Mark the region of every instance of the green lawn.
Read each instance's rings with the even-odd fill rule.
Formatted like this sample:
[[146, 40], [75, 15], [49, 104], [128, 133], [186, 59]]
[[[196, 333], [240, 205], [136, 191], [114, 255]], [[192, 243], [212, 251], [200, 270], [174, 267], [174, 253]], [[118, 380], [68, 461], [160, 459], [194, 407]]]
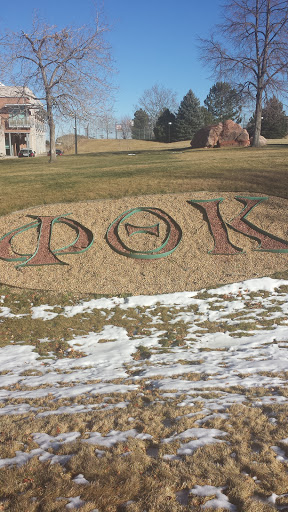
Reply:
[[0, 186], [1, 194], [0, 215], [40, 204], [88, 200], [160, 193], [172, 193], [201, 190], [222, 191], [246, 191], [288, 197], [287, 179], [288, 163], [288, 144], [270, 144], [264, 148], [190, 149], [189, 141], [167, 145], [140, 141], [118, 141], [118, 145], [113, 141], [90, 141], [84, 141], [80, 147], [78, 155], [66, 154], [54, 163], [49, 163], [48, 157], [38, 157], [34, 159], [4, 159], [0, 161]]

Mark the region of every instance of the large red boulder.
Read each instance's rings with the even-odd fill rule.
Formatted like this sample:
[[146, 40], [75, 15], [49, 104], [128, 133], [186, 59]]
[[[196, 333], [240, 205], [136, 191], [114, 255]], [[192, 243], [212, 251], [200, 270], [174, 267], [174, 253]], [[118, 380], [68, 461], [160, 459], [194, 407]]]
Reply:
[[[265, 138], [261, 135], [259, 137], [259, 143], [260, 147], [262, 147], [266, 145], [267, 145], [267, 139]], [[250, 139], [250, 143], [252, 146], [253, 142], [253, 137], [251, 137]]]
[[241, 146], [245, 147], [250, 145], [249, 136], [248, 132], [244, 129], [238, 124], [231, 120], [228, 120], [223, 123], [220, 123], [216, 125], [211, 125], [200, 129], [194, 136], [191, 142], [191, 148], [211, 147], [236, 146]]
[[220, 134], [223, 128], [223, 124], [221, 123], [215, 125], [209, 125], [202, 128], [196, 132], [190, 144], [193, 148], [212, 147], [216, 146], [218, 142]]
[[228, 120], [223, 123], [223, 129], [219, 137], [218, 145], [220, 146], [249, 146], [250, 144], [248, 131], [244, 129], [238, 124], [231, 120]]

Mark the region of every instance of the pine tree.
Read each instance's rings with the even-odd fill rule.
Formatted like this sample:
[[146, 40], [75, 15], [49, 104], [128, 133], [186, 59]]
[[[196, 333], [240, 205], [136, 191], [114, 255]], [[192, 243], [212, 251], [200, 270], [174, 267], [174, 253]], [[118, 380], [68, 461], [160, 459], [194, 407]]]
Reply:
[[283, 109], [283, 104], [274, 96], [267, 100], [264, 107], [262, 111], [262, 127], [261, 134], [266, 138], [283, 138], [287, 133], [287, 117]]
[[178, 111], [176, 117], [176, 132], [177, 140], [185, 140], [192, 139], [194, 134], [203, 126], [203, 120], [199, 100], [190, 89], [183, 99], [181, 103]]
[[[283, 138], [288, 132], [288, 119], [283, 109], [283, 104], [274, 96], [267, 100], [262, 110], [262, 123], [261, 134], [266, 138]], [[254, 136], [253, 135], [255, 124], [255, 114], [250, 119], [246, 128], [250, 136]]]
[[133, 125], [131, 129], [132, 137], [134, 139], [149, 139], [150, 130], [149, 123], [149, 117], [146, 111], [141, 108], [134, 113]]
[[217, 122], [211, 112], [209, 112], [207, 108], [205, 106], [201, 106], [200, 108], [203, 122], [203, 126], [205, 126], [217, 124]]
[[223, 122], [226, 120], [230, 119], [238, 123], [242, 122], [241, 121], [241, 99], [239, 94], [236, 89], [232, 88], [229, 83], [225, 82], [218, 82], [210, 88], [209, 93], [204, 102], [208, 110], [213, 116], [215, 119], [216, 123]]
[[161, 142], [171, 142], [175, 140], [175, 114], [171, 113], [169, 109], [165, 109], [160, 115], [157, 120], [154, 130], [155, 140]]

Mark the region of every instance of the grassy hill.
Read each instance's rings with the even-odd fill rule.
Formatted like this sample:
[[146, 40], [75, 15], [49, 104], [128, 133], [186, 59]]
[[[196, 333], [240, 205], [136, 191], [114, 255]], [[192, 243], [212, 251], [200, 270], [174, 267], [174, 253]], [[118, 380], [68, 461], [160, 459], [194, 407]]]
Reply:
[[205, 190], [212, 191], [246, 191], [288, 197], [287, 177], [288, 165], [288, 145], [285, 141], [271, 141], [267, 147], [259, 149], [251, 148], [191, 149], [188, 141], [169, 144], [162, 144], [154, 142], [130, 140], [87, 140], [81, 139], [79, 143], [79, 154], [75, 156], [72, 148], [55, 162], [50, 163], [47, 156], [30, 159], [4, 159], [0, 161], [0, 188], [1, 192], [0, 215], [9, 212], [40, 204], [75, 201], [81, 201], [105, 198], [116, 198], [146, 194]]

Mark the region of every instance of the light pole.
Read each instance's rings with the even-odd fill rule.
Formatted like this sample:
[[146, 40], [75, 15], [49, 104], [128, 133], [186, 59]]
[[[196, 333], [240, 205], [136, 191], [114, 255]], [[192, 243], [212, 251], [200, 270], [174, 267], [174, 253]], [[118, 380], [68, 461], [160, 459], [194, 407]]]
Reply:
[[170, 130], [172, 123], [173, 122], [168, 122], [168, 141], [170, 144]]

